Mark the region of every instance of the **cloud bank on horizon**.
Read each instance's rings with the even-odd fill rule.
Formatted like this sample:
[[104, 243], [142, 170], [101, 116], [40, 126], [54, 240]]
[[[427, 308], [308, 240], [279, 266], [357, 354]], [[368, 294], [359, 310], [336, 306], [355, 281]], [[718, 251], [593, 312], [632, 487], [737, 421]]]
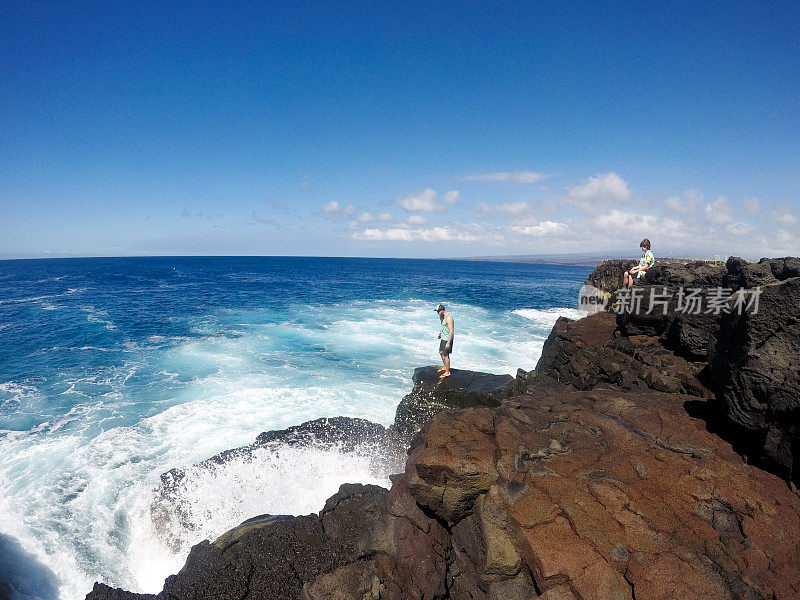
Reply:
[[[469, 202], [458, 190], [452, 190], [440, 197], [431, 189], [400, 196], [395, 201], [406, 211], [414, 213], [403, 220], [385, 214], [388, 225], [363, 227], [364, 219], [349, 222], [350, 239], [360, 242], [406, 242], [429, 243], [454, 242], [448, 246], [453, 256], [464, 255], [464, 250], [477, 247], [487, 250], [486, 255], [576, 253], [630, 250], [635, 254], [641, 238], [648, 237], [662, 255], [720, 257], [738, 254], [753, 257], [800, 252], [800, 221], [795, 210], [786, 202], [764, 207], [758, 198], [746, 197], [733, 201], [722, 195], [708, 199], [700, 190], [690, 189], [680, 195], [664, 197], [660, 192], [646, 198], [632, 190], [627, 181], [615, 172], [593, 174], [580, 182], [566, 185], [559, 190], [542, 189], [526, 194], [515, 192], [514, 197], [529, 196], [529, 200], [508, 200], [490, 204], [483, 201]], [[538, 183], [550, 176], [532, 170], [464, 176], [464, 181]], [[421, 213], [443, 212], [436, 224], [426, 227], [427, 220]], [[520, 178], [520, 173], [536, 175]]]

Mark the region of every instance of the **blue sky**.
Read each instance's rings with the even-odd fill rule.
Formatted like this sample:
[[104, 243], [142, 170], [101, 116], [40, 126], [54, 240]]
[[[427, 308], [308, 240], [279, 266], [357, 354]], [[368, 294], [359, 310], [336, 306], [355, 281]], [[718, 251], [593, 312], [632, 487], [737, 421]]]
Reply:
[[628, 250], [636, 255], [641, 237], [650, 237], [656, 255], [800, 255], [800, 5], [796, 3], [538, 3], [255, 3], [237, 7], [224, 3], [38, 3], [4, 2], [0, 15], [0, 257], [93, 255], [266, 254], [436, 257]]

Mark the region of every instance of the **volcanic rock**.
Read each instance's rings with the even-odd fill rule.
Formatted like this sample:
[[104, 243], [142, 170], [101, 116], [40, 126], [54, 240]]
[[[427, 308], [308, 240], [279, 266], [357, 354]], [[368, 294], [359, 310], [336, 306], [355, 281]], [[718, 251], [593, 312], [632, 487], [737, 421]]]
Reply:
[[[777, 280], [773, 272], [771, 263], [763, 259], [757, 263], [746, 261], [738, 257], [730, 257], [726, 263], [726, 273], [723, 279], [724, 286], [737, 290], [741, 288], [751, 288], [776, 282]], [[783, 274], [784, 269], [780, 267], [779, 271]]]
[[446, 523], [452, 533], [453, 555], [449, 573], [458, 579], [465, 599], [499, 597], [498, 584], [514, 588], [514, 597], [615, 598], [800, 598], [800, 500], [779, 478], [744, 463], [725, 441], [707, 431], [702, 421], [689, 416], [683, 407], [686, 396], [660, 393], [582, 391], [546, 385], [493, 410], [475, 409], [437, 415], [409, 459], [405, 476], [417, 502]]
[[[381, 530], [375, 524], [386, 517], [386, 490], [376, 486], [362, 486], [344, 485], [336, 496], [329, 499], [319, 516], [291, 517], [264, 515], [250, 519], [212, 542], [203, 542], [193, 547], [185, 565], [178, 574], [168, 577], [160, 597], [226, 600], [244, 598], [298, 598], [304, 582], [359, 557], [373, 543], [372, 534]], [[134, 595], [115, 594], [97, 586], [86, 600], [134, 600]], [[331, 535], [325, 528], [333, 522], [335, 535]]]
[[800, 484], [800, 276], [763, 286], [757, 312], [753, 310], [723, 314], [721, 320], [722, 324], [713, 365], [714, 383], [717, 400], [715, 406], [733, 426], [733, 439], [741, 444], [743, 449], [766, 467], [776, 471]]
[[586, 280], [585, 283], [613, 295], [615, 291], [623, 286], [623, 273], [639, 263], [632, 259], [612, 259], [603, 261], [589, 276]]
[[650, 285], [666, 286], [672, 288], [693, 286], [709, 288], [723, 285], [723, 281], [726, 274], [726, 269], [724, 264], [718, 261], [703, 261], [675, 262], [666, 263], [657, 261], [646, 272], [643, 283]]
[[[618, 282], [608, 275], [609, 271], [617, 274], [621, 267], [619, 260], [604, 261], [587, 279], [586, 283], [598, 287], [611, 296], [607, 309], [611, 311], [617, 310], [618, 327], [623, 335], [630, 336], [644, 335], [660, 337], [663, 344], [681, 356], [694, 361], [708, 361], [713, 353], [719, 322], [718, 316], [701, 311], [698, 315], [677, 310], [679, 301], [677, 295], [679, 289], [696, 288], [706, 290], [725, 286], [727, 274], [726, 266], [719, 262], [702, 261], [655, 263], [647, 272], [643, 280], [637, 279], [634, 288], [641, 299], [639, 303], [631, 302], [627, 310], [621, 310], [619, 303], [619, 289], [622, 285], [621, 274]], [[665, 311], [658, 305], [651, 306], [649, 299], [666, 293], [671, 296]]]
[[133, 593], [117, 588], [113, 588], [104, 584], [95, 582], [93, 589], [86, 597], [87, 600], [156, 600], [159, 596], [148, 594], [139, 594]]
[[393, 427], [400, 435], [409, 436], [424, 427], [434, 415], [445, 409], [462, 408], [473, 406], [498, 406], [502, 400], [510, 395], [514, 378], [509, 375], [498, 375], [465, 370], [451, 369], [452, 376], [441, 379], [436, 366], [416, 367], [413, 377], [414, 388], [411, 393], [405, 396], [398, 406]]
[[[709, 426], [758, 464], [798, 484], [800, 480], [800, 364], [797, 359], [800, 348], [800, 258], [761, 259], [757, 264], [732, 256], [724, 265], [700, 261], [684, 264], [654, 265], [646, 275], [647, 284], [633, 286], [642, 299], [640, 304], [630, 301], [616, 317], [619, 333], [630, 341], [641, 335], [658, 337], [662, 345], [696, 364], [698, 373], [716, 395], [712, 410], [708, 412]], [[698, 289], [706, 294], [705, 303], [696, 310], [680, 310], [681, 290]], [[589, 369], [574, 368], [580, 354], [571, 352], [573, 378], [592, 381], [603, 362], [592, 359]], [[716, 310], [707, 303], [707, 297], [716, 291], [731, 297]], [[670, 298], [664, 307], [648, 300], [659, 296]], [[600, 275], [617, 266], [613, 260], [606, 269], [596, 269]]]
[[543, 347], [543, 352], [536, 369], [535, 386], [546, 380], [569, 385], [579, 390], [589, 390], [597, 386], [616, 387], [625, 390], [652, 390], [676, 393], [690, 394], [705, 398], [712, 395], [696, 377], [703, 366], [691, 363], [663, 348], [656, 337], [648, 336], [614, 337], [617, 324], [614, 315], [603, 312], [575, 321], [562, 317], [557, 321]]
[[796, 257], [786, 257], [782, 258], [775, 258], [771, 259], [763, 258], [758, 262], [768, 262], [775, 278], [781, 281], [791, 278], [800, 276], [800, 258]]

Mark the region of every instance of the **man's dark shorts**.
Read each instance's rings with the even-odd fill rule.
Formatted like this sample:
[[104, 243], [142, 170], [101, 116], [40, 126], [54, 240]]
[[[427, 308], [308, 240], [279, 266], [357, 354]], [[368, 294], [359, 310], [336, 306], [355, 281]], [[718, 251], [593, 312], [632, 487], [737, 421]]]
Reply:
[[440, 349], [439, 347], [440, 352], [446, 356], [451, 354], [453, 349], [453, 342], [454, 340], [450, 342], [450, 346], [449, 349], [446, 349], [445, 346], [447, 344], [447, 340], [441, 340], [440, 343]]

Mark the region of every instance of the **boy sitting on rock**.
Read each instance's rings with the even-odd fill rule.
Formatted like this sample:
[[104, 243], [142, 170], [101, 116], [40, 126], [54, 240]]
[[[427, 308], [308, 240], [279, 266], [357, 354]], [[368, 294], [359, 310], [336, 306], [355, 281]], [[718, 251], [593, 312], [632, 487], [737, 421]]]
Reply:
[[633, 274], [636, 274], [636, 279], [640, 279], [644, 277], [647, 269], [651, 267], [654, 262], [654, 257], [650, 249], [650, 240], [646, 238], [640, 243], [640, 247], [643, 253], [638, 266], [632, 267], [629, 272], [625, 270], [623, 286], [630, 289], [633, 286], [634, 280]]

